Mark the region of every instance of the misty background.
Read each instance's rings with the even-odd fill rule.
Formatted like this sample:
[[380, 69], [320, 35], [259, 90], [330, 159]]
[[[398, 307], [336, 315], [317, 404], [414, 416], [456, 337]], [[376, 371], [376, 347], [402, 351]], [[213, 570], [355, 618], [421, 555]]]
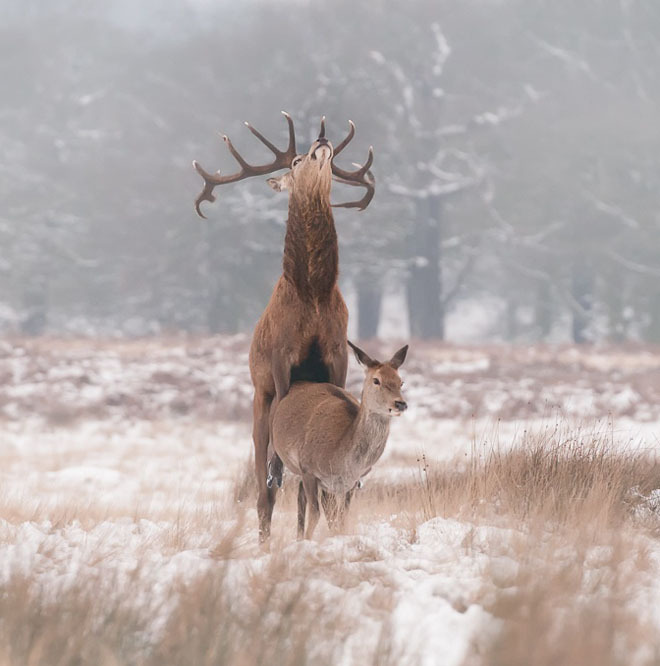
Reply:
[[[660, 4], [655, 0], [424, 0], [195, 2], [182, 0], [101, 3], [76, 0], [0, 0], [0, 155], [0, 332], [30, 334], [140, 335], [176, 332], [221, 333], [250, 332], [280, 275], [287, 197], [273, 192], [261, 178], [216, 188], [217, 203], [202, 205], [209, 221], [197, 219], [192, 206], [203, 182], [190, 165], [195, 158], [209, 171], [233, 172], [237, 168], [217, 132], [228, 134], [248, 161], [270, 160], [270, 156], [241, 123], [247, 119], [277, 145], [287, 142], [282, 109], [293, 115], [301, 152], [318, 132], [320, 115], [327, 115], [328, 136], [335, 144], [345, 136], [350, 118], [357, 124], [356, 138], [337, 161], [344, 168], [364, 159], [373, 144], [376, 196], [367, 211], [335, 210], [340, 247], [341, 285], [350, 306], [352, 332], [362, 338], [386, 334], [463, 341], [660, 341]], [[355, 190], [334, 186], [333, 201], [354, 198]]]

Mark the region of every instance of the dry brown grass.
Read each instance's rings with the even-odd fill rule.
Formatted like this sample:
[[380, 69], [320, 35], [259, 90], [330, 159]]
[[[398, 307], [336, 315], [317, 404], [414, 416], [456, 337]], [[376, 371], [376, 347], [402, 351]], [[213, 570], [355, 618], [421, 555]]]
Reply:
[[[513, 533], [506, 554], [518, 564], [510, 579], [503, 582], [487, 567], [483, 570], [484, 586], [463, 602], [483, 606], [499, 623], [496, 638], [474, 646], [465, 665], [508, 666], [653, 665], [660, 659], [657, 628], [645, 614], [644, 593], [658, 573], [651, 551], [658, 548], [660, 517], [637, 511], [651, 490], [660, 488], [660, 462], [645, 451], [616, 449], [607, 431], [555, 427], [539, 433], [524, 433], [516, 447], [506, 450], [495, 445], [476, 446], [469, 459], [439, 466], [421, 455], [414, 480], [369, 483], [355, 498], [346, 530], [349, 539], [358, 537], [366, 524], [385, 520], [406, 531], [414, 545], [420, 524], [438, 517], [455, 519], [474, 526], [497, 526]], [[368, 546], [347, 565], [340, 556], [324, 560], [322, 543], [310, 558], [290, 548], [295, 532], [295, 480], [290, 477], [275, 509], [273, 552], [247, 575], [237, 579], [234, 568], [244, 557], [245, 538], [254, 534], [252, 465], [248, 462], [231, 495], [213, 511], [189, 509], [169, 519], [171, 527], [159, 537], [158, 547], [175, 553], [189, 546], [201, 525], [232, 514], [240, 517], [230, 528], [217, 531], [209, 548], [212, 566], [201, 576], [177, 579], [168, 590], [165, 605], [157, 606], [148, 596], [126, 594], [131, 588], [89, 575], [59, 589], [45, 588], [35, 579], [14, 576], [0, 591], [0, 664], [37, 664], [45, 666], [176, 665], [337, 664], [354, 629], [354, 618], [339, 602], [320, 596], [313, 579], [325, 580], [337, 594], [361, 585], [359, 563], [383, 562], [383, 554]], [[367, 608], [380, 632], [353, 655], [361, 664], [402, 664], [401, 646], [392, 644], [389, 614], [397, 604], [396, 588], [376, 585]], [[487, 552], [497, 543], [475, 543], [467, 536], [461, 547], [466, 554]], [[61, 507], [56, 524], [81, 517], [74, 508]], [[41, 518], [37, 505], [25, 518]], [[87, 515], [90, 526], [104, 516]], [[141, 572], [135, 570], [136, 591]]]
[[[481, 522], [485, 520], [511, 527], [547, 527], [554, 530], [579, 528], [598, 535], [605, 529], [617, 529], [630, 522], [634, 504], [650, 491], [660, 487], [660, 460], [650, 452], [639, 448], [625, 448], [613, 442], [612, 435], [601, 426], [590, 428], [571, 428], [564, 423], [538, 432], [523, 432], [518, 445], [502, 448], [499, 443], [475, 445], [469, 459], [441, 465], [434, 464], [424, 453], [417, 460], [417, 477], [415, 481], [368, 483], [356, 498], [356, 506], [369, 515], [386, 517], [394, 513], [409, 515], [413, 524], [438, 516]], [[634, 486], [640, 491], [635, 499], [629, 492]]]
[[[133, 664], [144, 666], [250, 666], [267, 663], [295, 666], [312, 663], [329, 666], [338, 663], [343, 643], [354, 630], [352, 618], [344, 615], [341, 606], [331, 607], [320, 603], [314, 590], [303, 581], [292, 582], [284, 560], [275, 557], [267, 570], [252, 575], [247, 589], [237, 591], [229, 571], [229, 560], [219, 561], [217, 566], [191, 582], [179, 581], [169, 589], [169, 604], [155, 606], [146, 599], [139, 600], [112, 593], [112, 581], [88, 578], [72, 586], [43, 590], [34, 581], [19, 577], [2, 587], [0, 598], [0, 665], [66, 666], [109, 666]], [[376, 638], [371, 654], [374, 664], [395, 664], [385, 628]], [[136, 586], [141, 575], [135, 571]]]

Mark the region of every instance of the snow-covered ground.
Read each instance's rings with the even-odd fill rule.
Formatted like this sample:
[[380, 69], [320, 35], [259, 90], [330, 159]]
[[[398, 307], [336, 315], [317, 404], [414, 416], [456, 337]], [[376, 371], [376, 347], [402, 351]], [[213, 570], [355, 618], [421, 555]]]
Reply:
[[[645, 526], [615, 558], [610, 536], [573, 550], [564, 541], [549, 560], [539, 553], [557, 537], [550, 526], [534, 534], [527, 525], [499, 515], [457, 516], [454, 509], [404, 511], [394, 493], [382, 507], [357, 498], [346, 533], [333, 537], [322, 525], [314, 542], [296, 543], [292, 482], [276, 505], [271, 552], [259, 548], [250, 483], [250, 388], [245, 337], [104, 342], [77, 340], [7, 340], [0, 343], [0, 453], [3, 462], [0, 501], [0, 584], [6, 592], [19, 580], [28, 581], [28, 596], [56, 601], [68, 590], [86, 581], [109, 600], [129, 600], [145, 620], [140, 629], [143, 656], [171, 630], [170, 620], [187, 591], [209, 576], [221, 577], [233, 617], [254, 617], [254, 590], [270, 578], [275, 586], [268, 601], [277, 616], [294, 590], [298, 603], [332, 620], [318, 645], [305, 643], [305, 654], [328, 663], [378, 663], [375, 656], [386, 650], [379, 663], [441, 664], [490, 663], [486, 656], [507, 632], [507, 613], [500, 609], [525, 591], [521, 582], [536, 567], [550, 576], [568, 562], [582, 563], [581, 600], [610, 591], [604, 571], [634, 569], [643, 552], [646, 563], [627, 588], [627, 605], [638, 605], [645, 624], [660, 630], [660, 543], [646, 524], [657, 515], [657, 492], [636, 506]], [[514, 448], [529, 438], [607, 440], [624, 452], [633, 449], [660, 450], [660, 351], [613, 348], [581, 350], [571, 347], [463, 347], [415, 344], [401, 372], [410, 410], [394, 423], [386, 454], [366, 482], [380, 488], [408, 483], [422, 498], [428, 465], [450, 472], [464, 470], [493, 451]], [[358, 393], [361, 374], [352, 363], [348, 385]], [[622, 638], [631, 663], [644, 663], [649, 651], [633, 655]], [[393, 348], [367, 348], [376, 356], [393, 352]], [[260, 628], [273, 621], [260, 614]], [[651, 639], [640, 646], [658, 649]]]

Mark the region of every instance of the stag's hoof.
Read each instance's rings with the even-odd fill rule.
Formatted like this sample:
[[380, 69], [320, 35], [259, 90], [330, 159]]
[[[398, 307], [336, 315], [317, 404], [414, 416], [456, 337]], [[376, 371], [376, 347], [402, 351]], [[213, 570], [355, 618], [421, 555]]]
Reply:
[[274, 477], [271, 475], [273, 474], [268, 474], [266, 482], [267, 486], [269, 489], [273, 487], [273, 485]]

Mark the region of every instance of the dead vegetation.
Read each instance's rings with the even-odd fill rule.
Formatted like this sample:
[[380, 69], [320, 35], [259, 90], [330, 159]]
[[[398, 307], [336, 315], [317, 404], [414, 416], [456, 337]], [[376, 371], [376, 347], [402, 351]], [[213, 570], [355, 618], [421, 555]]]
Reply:
[[[342, 547], [328, 540], [300, 546], [295, 543], [295, 483], [290, 478], [276, 506], [272, 554], [259, 556], [256, 546], [256, 519], [248, 507], [253, 504], [250, 464], [216, 512], [191, 510], [172, 517], [150, 546], [174, 553], [190, 548], [203, 525], [232, 512], [240, 518], [224, 529], [209, 532], [208, 565], [199, 576], [178, 575], [161, 595], [152, 595], [141, 570], [148, 560], [148, 549], [127, 579], [113, 581], [108, 569], [75, 577], [74, 582], [46, 586], [40, 577], [13, 575], [3, 583], [0, 598], [0, 663], [52, 666], [136, 664], [202, 664], [334, 664], [349, 657], [362, 663], [395, 664], [413, 658], [406, 645], [394, 641], [391, 615], [400, 593], [388, 574], [387, 546], [362, 536], [366, 525], [390, 522], [405, 536], [411, 548], [424, 546], [420, 530], [433, 520], [454, 520], [468, 526], [458, 546], [457, 562], [481, 557], [483, 584], [450, 601], [458, 613], [477, 603], [491, 615], [498, 631], [486, 641], [475, 642], [464, 659], [465, 665], [548, 666], [555, 664], [656, 664], [660, 651], [656, 622], [646, 611], [654, 602], [660, 515], [639, 510], [653, 490], [660, 488], [660, 462], [645, 451], [616, 449], [606, 433], [557, 427], [542, 433], [526, 433], [514, 449], [476, 448], [468, 460], [438, 466], [422, 455], [415, 479], [368, 483], [356, 498]], [[60, 508], [51, 530], [61, 529], [66, 521], [80, 521], [89, 530], [109, 516], [80, 507]], [[357, 610], [343, 603], [343, 595], [368, 583], [374, 587]], [[350, 641], [364, 614], [369, 618], [373, 640]], [[29, 520], [43, 520], [49, 507], [33, 507]], [[108, 554], [89, 552], [89, 562], [108, 561]], [[512, 570], [498, 571], [502, 558]], [[493, 537], [481, 529], [498, 528]], [[447, 554], [438, 555], [438, 568]], [[143, 519], [138, 509], [133, 520]], [[439, 539], [438, 552], [446, 547]]]
[[[418, 473], [416, 482], [391, 482], [367, 483], [357, 500], [370, 513], [384, 517], [393, 512], [408, 512], [417, 523], [439, 515], [466, 520], [489, 520], [499, 523], [500, 519], [508, 526], [549, 525], [553, 530], [579, 528], [601, 533], [605, 529], [618, 529], [632, 521], [633, 506], [652, 490], [660, 487], [660, 462], [653, 452], [615, 442], [608, 429], [611, 424], [572, 428], [565, 422], [558, 422], [540, 431], [523, 432], [519, 442], [502, 447], [500, 442], [473, 445], [472, 455], [466, 460], [459, 460], [447, 465], [435, 465], [424, 453], [417, 459]], [[637, 488], [636, 496], [631, 495], [631, 488]]]
[[[252, 394], [247, 363], [249, 341], [247, 336], [189, 337], [128, 340], [54, 339], [9, 339], [0, 344], [0, 420], [39, 417], [51, 425], [68, 425], [79, 419], [129, 418], [136, 419], [193, 418], [210, 422], [218, 419], [246, 421], [250, 420]], [[648, 421], [660, 418], [660, 385], [656, 380], [660, 365], [660, 355], [654, 347], [607, 347], [585, 350], [572, 346], [492, 346], [466, 347], [413, 342], [406, 366], [406, 384], [409, 401], [419, 416], [434, 419], [486, 417], [509, 419], [544, 417], [558, 406], [566, 415], [597, 416], [608, 414]], [[348, 389], [359, 392], [362, 376], [352, 365], [349, 370]], [[374, 344], [375, 354], [386, 353], [391, 345]]]

